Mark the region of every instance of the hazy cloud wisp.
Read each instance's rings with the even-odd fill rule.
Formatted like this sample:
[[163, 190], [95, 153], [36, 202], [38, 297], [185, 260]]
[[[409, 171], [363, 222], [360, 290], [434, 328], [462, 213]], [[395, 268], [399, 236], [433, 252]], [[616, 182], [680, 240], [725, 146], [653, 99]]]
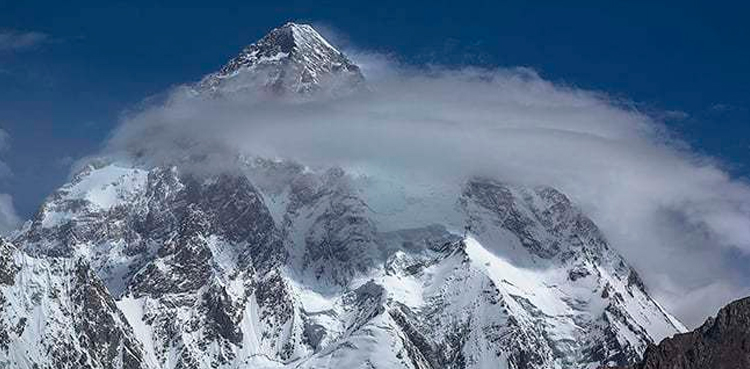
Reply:
[[49, 40], [49, 36], [45, 33], [32, 31], [30, 32], [24, 32], [12, 30], [6, 30], [4, 31], [0, 31], [0, 52], [14, 52], [27, 50], [38, 46]]
[[[6, 193], [0, 193], [0, 235], [6, 235], [13, 231], [17, 228], [21, 221], [16, 212], [13, 202], [12, 196]], [[10, 137], [6, 131], [0, 128], [0, 154], [9, 149], [9, 145]], [[12, 174], [9, 167], [4, 161], [0, 159], [0, 181], [6, 181]]]

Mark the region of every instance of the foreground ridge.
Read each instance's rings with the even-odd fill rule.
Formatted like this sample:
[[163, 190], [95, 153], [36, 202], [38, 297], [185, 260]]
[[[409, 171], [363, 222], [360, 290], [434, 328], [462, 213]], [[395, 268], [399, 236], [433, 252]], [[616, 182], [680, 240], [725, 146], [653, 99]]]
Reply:
[[702, 368], [727, 369], [750, 368], [750, 296], [735, 301], [727, 305], [720, 310], [715, 318], [709, 318], [703, 325], [691, 332], [676, 335], [648, 348], [641, 363], [633, 366], [633, 369], [698, 369]]

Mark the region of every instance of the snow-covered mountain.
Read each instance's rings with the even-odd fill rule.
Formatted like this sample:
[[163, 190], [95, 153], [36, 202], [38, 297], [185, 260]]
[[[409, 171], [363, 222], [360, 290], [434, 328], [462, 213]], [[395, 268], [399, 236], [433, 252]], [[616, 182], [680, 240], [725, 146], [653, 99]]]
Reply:
[[[155, 167], [124, 160], [94, 161], [48, 198], [35, 217], [13, 240], [18, 250], [4, 242], [0, 259], [0, 363], [16, 368], [63, 367], [134, 368], [582, 368], [636, 362], [648, 345], [685, 329], [652, 299], [635, 271], [609, 246], [605, 234], [563, 194], [551, 187], [532, 188], [476, 177], [455, 188], [440, 188], [420, 198], [406, 193], [397, 204], [382, 198], [400, 198], [388, 179], [334, 167], [314, 170], [290, 161], [238, 156], [236, 170], [201, 175], [176, 164]], [[308, 94], [327, 89], [329, 80], [357, 89], [364, 81], [357, 67], [307, 25], [289, 24], [272, 31], [217, 73], [207, 76], [195, 90], [212, 96], [249, 88], [273, 88], [276, 92]], [[76, 353], [63, 358], [54, 352]]]

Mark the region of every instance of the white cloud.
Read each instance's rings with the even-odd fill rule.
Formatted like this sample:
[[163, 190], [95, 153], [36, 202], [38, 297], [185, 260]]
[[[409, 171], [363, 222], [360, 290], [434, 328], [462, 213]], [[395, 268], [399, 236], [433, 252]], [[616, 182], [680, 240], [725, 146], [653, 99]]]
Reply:
[[[750, 293], [750, 282], [738, 277], [737, 267], [727, 263], [724, 255], [730, 252], [750, 253], [750, 185], [730, 178], [715, 162], [692, 152], [673, 138], [658, 120], [628, 108], [602, 93], [555, 85], [527, 69], [474, 69], [448, 70], [436, 68], [425, 71], [395, 67], [377, 55], [364, 53], [371, 91], [339, 100], [292, 102], [249, 96], [204, 100], [177, 89], [166, 104], [148, 108], [125, 119], [110, 141], [108, 148], [114, 152], [131, 152], [157, 161], [200, 155], [221, 158], [210, 165], [225, 163], [222, 154], [239, 151], [266, 156], [290, 158], [315, 167], [335, 165], [387, 173], [402, 180], [454, 185], [472, 176], [490, 176], [511, 182], [552, 185], [566, 193], [592, 216], [614, 245], [637, 268], [653, 292], [692, 326], [732, 296]], [[702, 297], [713, 299], [710, 304], [695, 304]]]
[[7, 235], [18, 228], [21, 220], [18, 216], [14, 207], [12, 197], [8, 194], [0, 193], [0, 235]]
[[4, 31], [0, 31], [0, 52], [10, 52], [27, 50], [38, 46], [49, 40], [49, 38], [47, 34], [39, 32], [24, 32], [12, 30], [8, 30]]
[[[10, 146], [10, 137], [8, 133], [0, 127], [0, 154], [8, 150]], [[0, 180], [6, 179], [12, 175], [12, 173], [9, 167], [5, 162], [5, 161], [0, 159]]]
[[[12, 197], [8, 194], [0, 193], [0, 236], [5, 235], [14, 230], [15, 230], [20, 223], [20, 219], [18, 216], [14, 207]], [[0, 128], [0, 152], [4, 152], [9, 148], [10, 142], [10, 137], [6, 131]], [[11, 176], [11, 171], [4, 161], [0, 160], [0, 180], [4, 180]]]

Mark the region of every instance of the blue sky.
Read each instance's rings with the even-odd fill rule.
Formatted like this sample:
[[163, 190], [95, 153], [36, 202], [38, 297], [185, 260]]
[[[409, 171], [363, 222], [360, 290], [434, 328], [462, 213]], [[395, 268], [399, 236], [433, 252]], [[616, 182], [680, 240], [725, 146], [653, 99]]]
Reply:
[[334, 29], [358, 47], [392, 54], [406, 63], [532, 67], [548, 80], [579, 87], [604, 91], [633, 101], [638, 109], [665, 117], [666, 123], [699, 152], [721, 159], [733, 175], [745, 177], [750, 173], [750, 72], [750, 51], [747, 40], [750, 30], [745, 18], [750, 6], [739, 3], [706, 2], [702, 5], [581, 2], [574, 6], [556, 2], [529, 4], [525, 2], [462, 2], [454, 4], [438, 2], [288, 2], [284, 5], [226, 1], [220, 8], [196, 2], [106, 2], [98, 1], [50, 2], [5, 0], [0, 3], [0, 125], [10, 136], [3, 158], [13, 173], [0, 181], [0, 192], [11, 194], [21, 215], [28, 218], [48, 193], [65, 181], [72, 160], [97, 151], [122, 112], [176, 84], [195, 80], [219, 67], [245, 45], [288, 20], [317, 23]]

